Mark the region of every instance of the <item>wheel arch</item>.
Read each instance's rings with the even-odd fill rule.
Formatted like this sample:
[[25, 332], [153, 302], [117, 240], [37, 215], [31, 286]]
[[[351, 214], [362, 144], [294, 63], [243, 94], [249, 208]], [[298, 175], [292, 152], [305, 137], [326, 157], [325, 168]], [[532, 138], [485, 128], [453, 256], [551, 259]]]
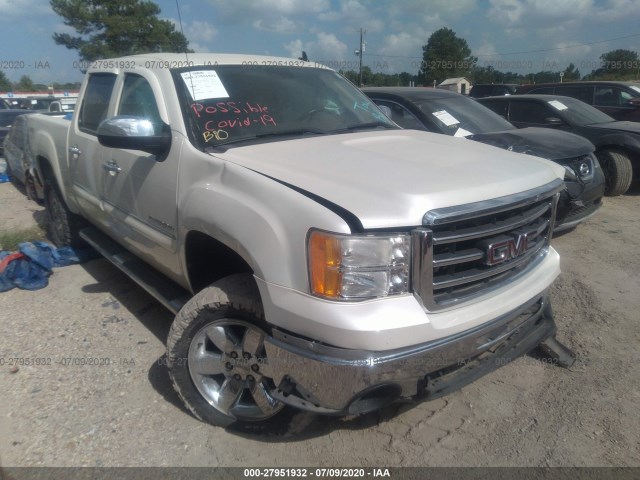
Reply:
[[254, 274], [254, 268], [237, 252], [223, 242], [197, 230], [187, 232], [184, 243], [184, 260], [189, 283], [194, 294], [197, 293], [221, 278], [234, 274], [243, 273]]

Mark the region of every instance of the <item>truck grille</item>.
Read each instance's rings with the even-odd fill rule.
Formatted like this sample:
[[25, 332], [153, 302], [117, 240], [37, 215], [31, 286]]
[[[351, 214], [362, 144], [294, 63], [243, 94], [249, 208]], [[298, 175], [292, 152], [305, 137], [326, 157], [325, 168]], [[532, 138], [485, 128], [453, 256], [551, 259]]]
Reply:
[[413, 230], [412, 291], [420, 299], [427, 310], [432, 311], [459, 304], [495, 289], [524, 274], [540, 262], [546, 255], [554, 224], [556, 205], [563, 182], [559, 179], [542, 187], [518, 194], [478, 203], [433, 210], [424, 215], [423, 227]]

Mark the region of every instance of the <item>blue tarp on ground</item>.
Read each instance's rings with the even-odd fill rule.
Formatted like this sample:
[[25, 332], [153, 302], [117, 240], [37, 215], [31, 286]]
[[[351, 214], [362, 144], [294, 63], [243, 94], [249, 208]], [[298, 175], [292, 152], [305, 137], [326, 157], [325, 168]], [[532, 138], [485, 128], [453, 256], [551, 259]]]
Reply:
[[36, 290], [48, 286], [48, 278], [51, 274], [54, 267], [60, 267], [84, 262], [97, 256], [96, 252], [91, 248], [77, 249], [66, 247], [57, 248], [50, 244], [42, 241], [20, 243], [18, 252], [0, 251], [0, 293], [9, 290], [15, 287], [28, 290]]

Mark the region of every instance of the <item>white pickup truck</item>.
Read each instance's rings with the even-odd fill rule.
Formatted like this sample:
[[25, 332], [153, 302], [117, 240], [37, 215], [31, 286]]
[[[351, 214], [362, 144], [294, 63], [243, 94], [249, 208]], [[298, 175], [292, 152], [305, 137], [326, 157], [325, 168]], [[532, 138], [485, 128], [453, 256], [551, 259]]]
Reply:
[[550, 245], [557, 198], [563, 184], [564, 169], [548, 161], [435, 134], [399, 129], [361, 92], [336, 72], [312, 63], [282, 58], [207, 54], [157, 54], [98, 61], [87, 71], [72, 121], [38, 115], [30, 117], [31, 147], [44, 188], [52, 238], [58, 245], [88, 242], [176, 314], [167, 343], [167, 365], [176, 390], [193, 415], [212, 424], [252, 431], [280, 433], [297, 429], [310, 414], [342, 415], [369, 412], [402, 398], [435, 398], [454, 390], [542, 344], [560, 363], [570, 361], [570, 353], [555, 341], [555, 324], [546, 291], [559, 273], [559, 256]]

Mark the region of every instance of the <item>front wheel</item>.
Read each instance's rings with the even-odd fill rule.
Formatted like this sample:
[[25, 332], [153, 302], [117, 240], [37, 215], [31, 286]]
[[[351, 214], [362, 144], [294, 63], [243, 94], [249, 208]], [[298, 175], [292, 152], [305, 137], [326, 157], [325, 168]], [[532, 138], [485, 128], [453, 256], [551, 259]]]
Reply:
[[244, 433], [283, 435], [297, 433], [310, 423], [311, 415], [295, 410], [272, 397], [269, 392], [275, 388], [274, 381], [263, 373], [263, 367], [268, 363], [264, 343], [268, 331], [254, 278], [248, 274], [239, 274], [227, 277], [206, 288], [194, 296], [179, 312], [171, 328], [167, 344], [167, 362], [174, 387], [186, 406], [200, 420]]
[[606, 196], [617, 196], [625, 193], [631, 185], [633, 177], [632, 165], [630, 159], [624, 152], [609, 150], [605, 150], [597, 153], [598, 159], [603, 169], [606, 183], [605, 192]]

